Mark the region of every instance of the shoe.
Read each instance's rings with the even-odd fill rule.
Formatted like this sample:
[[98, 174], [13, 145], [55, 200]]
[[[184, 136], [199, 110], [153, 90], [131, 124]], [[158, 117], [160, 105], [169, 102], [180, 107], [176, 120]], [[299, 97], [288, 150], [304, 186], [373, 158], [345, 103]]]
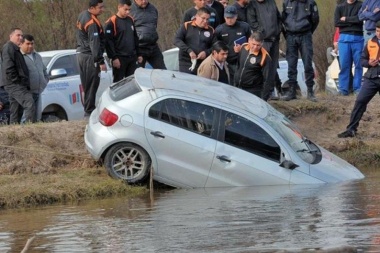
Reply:
[[317, 102], [317, 98], [315, 97], [314, 92], [313, 90], [309, 90], [307, 93], [307, 99], [313, 102]]
[[297, 99], [296, 94], [296, 89], [293, 84], [292, 86], [290, 86], [288, 91], [284, 94], [286, 95], [280, 97], [280, 100], [285, 101], [289, 101], [295, 99]]
[[354, 137], [356, 136], [356, 132], [352, 130], [347, 130], [343, 132], [338, 134], [338, 138], [345, 138]]

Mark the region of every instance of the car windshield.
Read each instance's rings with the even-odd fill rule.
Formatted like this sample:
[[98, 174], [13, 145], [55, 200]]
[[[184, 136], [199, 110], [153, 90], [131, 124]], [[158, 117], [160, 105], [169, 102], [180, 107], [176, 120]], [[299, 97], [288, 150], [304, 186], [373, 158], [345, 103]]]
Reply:
[[300, 130], [287, 118], [282, 114], [276, 111], [273, 107], [269, 106], [268, 115], [264, 119], [289, 145], [295, 152], [295, 153], [305, 161], [312, 164], [318, 163], [320, 160], [320, 151], [318, 147], [304, 136], [302, 134]]
[[48, 66], [49, 62], [51, 61], [52, 57], [42, 57], [42, 59], [44, 66]]

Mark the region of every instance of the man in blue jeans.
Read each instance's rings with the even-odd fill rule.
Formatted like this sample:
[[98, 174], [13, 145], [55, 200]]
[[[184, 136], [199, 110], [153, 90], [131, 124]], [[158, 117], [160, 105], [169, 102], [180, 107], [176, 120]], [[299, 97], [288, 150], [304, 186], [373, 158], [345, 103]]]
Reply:
[[340, 68], [339, 79], [339, 93], [345, 96], [349, 95], [350, 91], [349, 87], [350, 81], [350, 75], [352, 70], [352, 66], [354, 63], [353, 93], [357, 94], [360, 92], [363, 70], [360, 61], [360, 57], [363, 47], [364, 42], [363, 33], [363, 22], [359, 18], [359, 11], [362, 5], [361, 1], [353, 0], [347, 0], [336, 7], [334, 16], [335, 26], [339, 28], [340, 34], [338, 44]]
[[363, 85], [358, 95], [353, 109], [351, 115], [350, 122], [345, 131], [337, 135], [339, 138], [343, 138], [352, 137], [356, 136], [357, 129], [360, 121], [365, 111], [366, 111], [367, 105], [370, 101], [380, 90], [380, 67], [379, 54], [380, 46], [378, 41], [380, 40], [380, 20], [376, 24], [375, 36], [366, 44], [361, 55], [361, 66], [368, 68], [367, 72], [365, 73], [364, 78]]
[[283, 6], [282, 19], [285, 29], [285, 34], [287, 47], [286, 52], [286, 59], [288, 63], [288, 75], [289, 91], [280, 99], [287, 101], [294, 99], [296, 99], [297, 77], [298, 53], [300, 52], [304, 66], [307, 89], [307, 99], [316, 103], [317, 100], [314, 94], [313, 85], [314, 87], [314, 69], [312, 64], [313, 52], [313, 45], [312, 36], [319, 23], [319, 15], [317, 6], [314, 0], [284, 0]]

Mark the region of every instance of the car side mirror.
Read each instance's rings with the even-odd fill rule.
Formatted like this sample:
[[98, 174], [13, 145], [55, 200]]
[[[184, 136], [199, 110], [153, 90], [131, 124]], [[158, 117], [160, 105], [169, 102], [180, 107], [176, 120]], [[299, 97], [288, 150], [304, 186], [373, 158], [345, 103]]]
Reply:
[[50, 75], [50, 79], [54, 79], [63, 77], [67, 76], [67, 71], [65, 69], [61, 68], [59, 69], [55, 69], [51, 70]]
[[283, 160], [285, 161], [281, 162], [280, 166], [285, 168], [288, 169], [292, 170], [296, 168], [296, 167], [300, 167], [298, 165], [289, 160]]

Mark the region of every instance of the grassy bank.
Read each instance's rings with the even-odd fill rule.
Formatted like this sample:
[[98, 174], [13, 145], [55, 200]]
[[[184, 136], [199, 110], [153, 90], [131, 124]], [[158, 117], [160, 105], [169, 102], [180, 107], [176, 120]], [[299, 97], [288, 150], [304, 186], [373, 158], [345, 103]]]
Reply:
[[[82, 121], [68, 122], [42, 123], [19, 126], [0, 126], [0, 208], [10, 208], [25, 207], [48, 204], [78, 201], [87, 199], [102, 198], [118, 195], [133, 196], [144, 194], [149, 190], [145, 187], [131, 187], [120, 181], [111, 179], [106, 173], [104, 168], [91, 158], [84, 146], [83, 136], [86, 122]], [[359, 168], [380, 168], [380, 131], [380, 109], [377, 105], [380, 101], [378, 95], [370, 104], [363, 118], [356, 138], [341, 139], [337, 138], [337, 133], [343, 131], [348, 123], [355, 97], [329, 97], [318, 94], [319, 102], [315, 103], [302, 99], [287, 102], [281, 101], [271, 101], [270, 103], [296, 123], [303, 133], [310, 139], [345, 159]]]

